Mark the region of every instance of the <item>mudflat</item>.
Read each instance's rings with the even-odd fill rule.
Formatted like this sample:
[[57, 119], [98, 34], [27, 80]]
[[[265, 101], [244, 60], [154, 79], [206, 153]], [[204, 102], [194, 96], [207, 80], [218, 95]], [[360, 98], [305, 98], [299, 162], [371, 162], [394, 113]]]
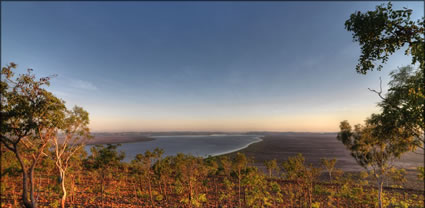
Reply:
[[253, 144], [239, 152], [243, 153], [249, 157], [252, 157], [257, 164], [261, 166], [264, 161], [275, 159], [280, 163], [287, 159], [300, 153], [304, 156], [307, 164], [311, 163], [315, 166], [320, 165], [320, 159], [322, 158], [337, 159], [336, 167], [348, 171], [358, 171], [362, 169], [351, 156], [349, 152], [345, 148], [343, 144], [336, 139], [336, 134], [317, 134], [295, 133], [294, 134], [274, 135], [270, 135], [262, 137], [263, 141]]
[[[337, 159], [335, 167], [341, 169], [347, 172], [355, 172], [353, 173], [366, 170], [356, 163], [354, 159], [346, 149], [342, 143], [336, 139], [337, 134], [331, 133], [324, 134], [316, 133], [283, 133], [285, 134], [273, 135], [267, 135], [262, 137], [263, 141], [252, 144], [246, 148], [239, 151], [254, 160], [254, 165], [261, 169], [265, 170], [264, 161], [269, 160], [276, 159], [279, 165], [290, 157], [297, 155], [297, 153], [301, 153], [305, 158], [306, 164], [311, 164], [316, 167], [320, 166], [320, 158], [326, 158], [330, 159], [334, 158]], [[414, 188], [423, 189], [423, 182], [419, 182], [416, 176], [418, 173], [416, 168], [420, 166], [424, 166], [424, 154], [423, 149], [415, 153], [411, 152], [404, 154], [400, 159], [395, 162], [396, 167], [406, 169], [406, 178], [413, 184], [408, 186]], [[227, 155], [231, 156], [236, 154], [236, 152]]]

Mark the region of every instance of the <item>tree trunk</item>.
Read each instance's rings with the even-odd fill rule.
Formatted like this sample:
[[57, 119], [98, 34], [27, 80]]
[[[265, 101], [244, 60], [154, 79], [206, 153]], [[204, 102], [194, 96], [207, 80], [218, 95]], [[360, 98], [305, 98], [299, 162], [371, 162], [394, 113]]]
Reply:
[[32, 204], [28, 199], [28, 173], [25, 167], [21, 157], [17, 149], [16, 145], [14, 145], [14, 150], [12, 150], [15, 154], [17, 158], [22, 170], [23, 182], [22, 184], [23, 186], [22, 198], [25, 208], [33, 208]]
[[378, 180], [378, 187], [379, 191], [378, 194], [379, 208], [383, 208], [383, 203], [382, 205], [383, 198], [382, 200], [383, 196], [382, 197], [383, 186], [384, 180], [380, 177]]
[[150, 199], [152, 207], [154, 205], [152, 193], [151, 182], [149, 177], [148, 180], [148, 184]]
[[189, 178], [189, 207], [191, 208], [192, 206], [192, 186], [190, 176]]
[[166, 180], [163, 181], [164, 187], [164, 195], [167, 202], [168, 202], [167, 189], [167, 187]]
[[61, 200], [61, 208], [65, 208], [66, 199], [67, 193], [65, 185], [65, 172], [62, 170], [60, 170], [61, 184], [62, 189], [63, 193]]
[[164, 193], [161, 181], [159, 179], [157, 183], [158, 184], [160, 191], [160, 192], [163, 196]]
[[103, 172], [102, 171], [101, 184], [101, 207], [103, 208], [104, 206], [104, 177], [105, 177]]
[[215, 177], [213, 178], [215, 189], [215, 207], [218, 207], [218, 197], [219, 199], [218, 194], [218, 188], [216, 178]]
[[34, 166], [30, 168], [29, 173], [30, 190], [30, 198], [32, 206], [32, 208], [37, 208], [37, 204], [34, 193], [35, 188], [34, 185], [34, 172], [35, 164]]
[[140, 205], [140, 201], [138, 196], [137, 193], [136, 182], [135, 179], [133, 184], [134, 192], [134, 198], [135, 198], [137, 203]]
[[70, 192], [71, 196], [71, 207], [74, 203], [74, 198], [75, 192], [74, 194], [75, 190], [75, 183], [74, 176], [70, 177], [72, 178], [71, 183], [71, 194]]
[[242, 171], [238, 170], [238, 195], [239, 203], [239, 207], [243, 207], [241, 205], [241, 175], [240, 177], [241, 172]]
[[[309, 187], [308, 189], [308, 193], [309, 207], [311, 208], [312, 206], [312, 187]], [[312, 184], [311, 186], [313, 186]]]
[[23, 201], [25, 208], [33, 208], [31, 201], [28, 200], [28, 173], [25, 171], [23, 171], [23, 190], [22, 195]]

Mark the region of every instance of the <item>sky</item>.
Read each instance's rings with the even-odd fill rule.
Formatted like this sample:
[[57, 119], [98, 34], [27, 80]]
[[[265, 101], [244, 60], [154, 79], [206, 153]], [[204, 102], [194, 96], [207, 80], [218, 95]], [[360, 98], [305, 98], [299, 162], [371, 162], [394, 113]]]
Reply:
[[[371, 114], [379, 111], [376, 105], [380, 98], [366, 88], [379, 88], [379, 76], [383, 80], [385, 92], [389, 72], [410, 63], [412, 59], [401, 52], [394, 54], [380, 72], [374, 71], [364, 75], [356, 73], [355, 68], [360, 52], [359, 44], [352, 41], [352, 34], [344, 29], [344, 23], [354, 11], [374, 10], [375, 6], [383, 2], [234, 2], [181, 2], [1, 2], [1, 58], [2, 66], [10, 62], [18, 63], [18, 72], [22, 73], [28, 68], [32, 68], [37, 76], [57, 75], [48, 89], [65, 101], [68, 107], [79, 105], [90, 113], [90, 127], [93, 132], [145, 131], [267, 131], [338, 132], [340, 121], [347, 120], [351, 123], [361, 123]], [[413, 9], [413, 19], [424, 17], [424, 2], [393, 2], [395, 9], [406, 7]]]

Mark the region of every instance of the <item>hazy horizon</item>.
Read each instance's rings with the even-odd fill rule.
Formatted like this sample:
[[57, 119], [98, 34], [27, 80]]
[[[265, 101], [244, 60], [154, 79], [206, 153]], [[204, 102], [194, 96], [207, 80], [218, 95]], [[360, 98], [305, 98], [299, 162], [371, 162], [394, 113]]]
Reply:
[[129, 134], [136, 133], [156, 133], [154, 134], [161, 133], [222, 133], [227, 134], [225, 133], [232, 134], [236, 134], [241, 133], [239, 134], [256, 133], [276, 133], [280, 134], [281, 133], [302, 133], [323, 134], [329, 134], [338, 133], [338, 131], [329, 132], [323, 131], [324, 132], [318, 131], [315, 132], [311, 131], [260, 131], [262, 130], [256, 131], [196, 131], [186, 130], [182, 130], [180, 131], [91, 131], [92, 134], [100, 134], [104, 133], [108, 134], [131, 133]]
[[[358, 43], [353, 42], [351, 33], [344, 30], [344, 23], [352, 12], [372, 10], [382, 2], [208, 2], [2, 2], [2, 66], [10, 62], [18, 63], [18, 73], [32, 67], [37, 76], [57, 75], [49, 89], [70, 107], [78, 104], [90, 113], [90, 127], [92, 132], [148, 132], [195, 131], [241, 132], [256, 131], [301, 132], [338, 132], [340, 121], [347, 120], [351, 123], [361, 123], [374, 112], [378, 112], [376, 105], [380, 98], [366, 88], [379, 89], [379, 77], [382, 77], [384, 92], [389, 79], [388, 74], [398, 67], [410, 64], [412, 58], [400, 52], [393, 55], [381, 72], [373, 71], [366, 76], [355, 73], [355, 68], [360, 52]], [[424, 16], [424, 2], [393, 2], [394, 8], [407, 7], [413, 9], [413, 20]]]

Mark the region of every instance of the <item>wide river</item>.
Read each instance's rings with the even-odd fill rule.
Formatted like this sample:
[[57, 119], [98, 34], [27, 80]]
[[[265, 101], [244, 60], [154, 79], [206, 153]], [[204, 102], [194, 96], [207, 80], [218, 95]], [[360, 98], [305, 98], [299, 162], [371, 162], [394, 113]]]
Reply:
[[261, 136], [247, 135], [194, 135], [182, 136], [150, 136], [156, 140], [143, 142], [129, 143], [124, 143], [117, 149], [126, 153], [125, 161], [131, 161], [137, 154], [142, 153], [148, 150], [152, 151], [156, 148], [160, 148], [164, 150], [164, 156], [175, 155], [178, 153], [184, 153], [202, 157], [215, 156], [229, 153], [240, 150], [249, 146], [250, 144], [262, 141]]

